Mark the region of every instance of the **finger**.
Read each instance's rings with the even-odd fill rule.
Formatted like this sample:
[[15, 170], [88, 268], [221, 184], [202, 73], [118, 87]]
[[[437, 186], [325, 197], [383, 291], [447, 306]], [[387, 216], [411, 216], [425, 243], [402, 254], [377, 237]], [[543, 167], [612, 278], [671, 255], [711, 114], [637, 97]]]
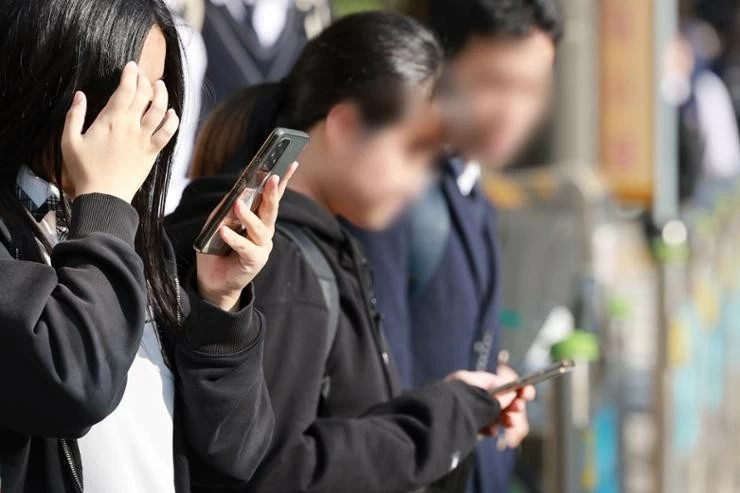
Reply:
[[297, 170], [299, 166], [299, 162], [294, 162], [290, 167], [281, 180], [280, 180], [278, 192], [279, 192], [279, 199], [282, 199], [283, 196], [291, 179]]
[[517, 426], [518, 421], [516, 417], [516, 416], [511, 415], [507, 414], [503, 416], [502, 423], [505, 428], [516, 428]]
[[274, 227], [277, 219], [278, 214], [280, 197], [279, 192], [279, 177], [274, 175], [267, 180], [264, 187], [262, 201], [259, 208], [259, 216], [263, 223], [268, 229], [270, 231], [274, 231]]
[[63, 130], [62, 139], [62, 143], [70, 143], [74, 142], [81, 137], [83, 131], [87, 106], [87, 102], [84, 93], [77, 91], [73, 97], [73, 101], [67, 113], [65, 125]]
[[516, 397], [516, 393], [512, 392], [505, 392], [507, 393], [497, 394], [496, 396], [502, 409], [507, 409], [512, 403]]
[[509, 413], [523, 412], [526, 408], [526, 402], [521, 399], [517, 398], [506, 408], [506, 412]]
[[480, 434], [485, 435], [483, 436], [493, 437], [497, 435], [499, 429], [498, 425], [491, 425], [484, 428], [480, 431]]
[[160, 152], [169, 143], [176, 133], [180, 122], [178, 117], [174, 110], [175, 109], [169, 109], [166, 114], [159, 129], [152, 135], [152, 143]]
[[518, 374], [511, 368], [507, 365], [502, 364], [497, 367], [496, 374], [507, 382], [516, 380], [518, 378]]
[[534, 386], [529, 385], [524, 387], [525, 388], [520, 389], [519, 394], [518, 392], [519, 397], [525, 401], [533, 401], [536, 397], [536, 390]]
[[158, 129], [163, 122], [168, 109], [168, 91], [163, 81], [161, 80], [155, 82], [152, 97], [151, 104], [142, 118], [141, 123], [141, 127], [152, 134]]
[[243, 265], [259, 258], [260, 252], [260, 248], [256, 246], [253, 242], [226, 226], [222, 226], [219, 231], [219, 234], [222, 239], [241, 259]]
[[130, 107], [135, 97], [138, 78], [138, 67], [135, 61], [127, 63], [122, 72], [120, 82], [115, 92], [114, 92], [104, 110], [120, 112], [127, 111]]
[[129, 110], [141, 118], [152, 100], [153, 92], [152, 83], [143, 71], [138, 72], [136, 94]]
[[271, 240], [271, 233], [259, 217], [240, 201], [238, 201], [234, 207], [234, 212], [237, 217], [246, 230], [248, 238], [258, 246], [266, 246]]

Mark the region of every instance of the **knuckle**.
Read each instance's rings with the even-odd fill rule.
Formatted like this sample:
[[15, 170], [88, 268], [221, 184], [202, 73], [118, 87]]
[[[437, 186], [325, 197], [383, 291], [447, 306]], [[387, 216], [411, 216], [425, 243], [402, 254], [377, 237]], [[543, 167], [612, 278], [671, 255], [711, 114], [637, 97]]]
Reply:
[[152, 101], [150, 109], [150, 113], [152, 110], [158, 114], [161, 114], [165, 112], [167, 108], [166, 107], [167, 102], [166, 98], [159, 97], [155, 97]]
[[131, 84], [122, 84], [119, 89], [119, 94], [124, 97], [129, 98], [133, 96], [136, 90], [135, 85]]

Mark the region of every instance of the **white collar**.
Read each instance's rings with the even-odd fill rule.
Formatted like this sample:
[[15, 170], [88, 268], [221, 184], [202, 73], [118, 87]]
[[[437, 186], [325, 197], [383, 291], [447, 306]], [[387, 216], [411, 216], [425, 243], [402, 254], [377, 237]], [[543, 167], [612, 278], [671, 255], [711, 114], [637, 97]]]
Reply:
[[480, 164], [476, 161], [471, 161], [466, 164], [464, 170], [457, 178], [457, 184], [460, 191], [464, 196], [470, 195], [476, 185], [479, 181], [481, 176], [481, 169]]

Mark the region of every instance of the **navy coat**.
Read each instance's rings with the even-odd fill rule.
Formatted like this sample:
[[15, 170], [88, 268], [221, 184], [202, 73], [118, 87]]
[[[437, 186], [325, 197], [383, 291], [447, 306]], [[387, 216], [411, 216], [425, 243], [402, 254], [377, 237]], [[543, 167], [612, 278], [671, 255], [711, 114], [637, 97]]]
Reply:
[[[366, 248], [368, 257], [375, 270], [376, 293], [386, 332], [404, 384], [411, 387], [442, 378], [459, 369], [481, 369], [495, 372], [499, 347], [499, 272], [495, 209], [478, 189], [476, 199], [463, 195], [458, 187], [455, 162], [447, 162], [439, 186], [449, 211], [450, 227], [444, 251], [435, 271], [423, 290], [411, 297], [409, 290], [411, 224], [408, 217], [381, 234], [351, 229]], [[498, 452], [494, 439], [486, 439], [479, 444], [476, 471], [467, 491], [478, 493], [501, 493], [509, 490], [514, 462], [513, 451]]]

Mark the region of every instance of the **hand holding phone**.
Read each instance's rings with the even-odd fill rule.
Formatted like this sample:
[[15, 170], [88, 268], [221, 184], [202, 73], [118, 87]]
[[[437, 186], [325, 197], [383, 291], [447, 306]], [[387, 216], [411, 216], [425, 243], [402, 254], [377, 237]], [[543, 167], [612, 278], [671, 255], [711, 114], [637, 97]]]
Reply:
[[264, 187], [268, 179], [274, 175], [282, 178], [308, 142], [309, 136], [305, 133], [300, 131], [282, 128], [276, 128], [268, 137], [258, 152], [237, 179], [231, 190], [209, 219], [194, 243], [194, 248], [198, 253], [210, 255], [225, 256], [232, 250], [219, 235], [219, 231], [223, 226], [227, 226], [240, 234], [244, 234], [244, 225], [234, 213], [234, 207], [237, 202], [241, 202], [247, 208], [253, 212], [259, 208]]
[[263, 198], [257, 211], [253, 212], [240, 202], [236, 202], [232, 212], [248, 233], [244, 237], [229, 227], [223, 227], [218, 230], [219, 237], [234, 251], [226, 256], [196, 254], [196, 269], [199, 295], [204, 299], [226, 311], [234, 311], [240, 309], [240, 302], [243, 289], [251, 282], [265, 266], [272, 248], [272, 243], [280, 200], [297, 165], [292, 166], [281, 180], [274, 176], [268, 179], [264, 187]]

